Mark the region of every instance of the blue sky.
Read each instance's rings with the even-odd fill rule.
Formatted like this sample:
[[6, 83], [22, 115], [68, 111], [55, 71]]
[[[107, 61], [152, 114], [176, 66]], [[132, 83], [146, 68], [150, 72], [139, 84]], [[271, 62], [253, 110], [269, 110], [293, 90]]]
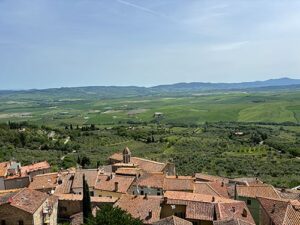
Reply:
[[260, 80], [282, 77], [300, 78], [300, 1], [296, 0], [105, 0], [0, 0], [0, 89], [18, 89], [96, 85], [133, 85], [148, 86], [167, 83], [200, 81], [207, 82], [234, 82]]

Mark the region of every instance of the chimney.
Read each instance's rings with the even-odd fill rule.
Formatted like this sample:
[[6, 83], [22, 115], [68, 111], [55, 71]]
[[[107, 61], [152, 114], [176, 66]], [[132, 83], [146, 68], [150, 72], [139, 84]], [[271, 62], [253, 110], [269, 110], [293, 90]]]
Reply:
[[232, 207], [232, 212], [235, 213], [236, 211], [235, 207]]
[[222, 180], [221, 187], [224, 187], [224, 182]]
[[178, 174], [176, 174], [176, 178], [178, 178]]
[[114, 183], [115, 187], [114, 191], [117, 192], [118, 190], [119, 183], [117, 182]]
[[212, 202], [215, 202], [215, 198], [216, 197], [212, 196]]
[[247, 217], [248, 212], [247, 211], [244, 207], [242, 214], [243, 217]]
[[152, 219], [152, 210], [149, 210], [148, 215], [149, 220], [151, 217]]
[[148, 198], [148, 193], [145, 193], [144, 198], [145, 199], [147, 200]]

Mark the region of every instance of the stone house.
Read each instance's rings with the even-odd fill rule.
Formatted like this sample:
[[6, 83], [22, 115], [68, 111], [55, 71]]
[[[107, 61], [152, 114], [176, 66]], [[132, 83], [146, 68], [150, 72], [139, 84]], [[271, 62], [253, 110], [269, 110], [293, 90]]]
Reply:
[[57, 213], [58, 199], [54, 196], [49, 197], [47, 194], [37, 191], [26, 188], [16, 192], [12, 192], [0, 196], [0, 220], [1, 224], [10, 225], [17, 225], [15, 224], [24, 225], [39, 225], [43, 224], [52, 225], [57, 225]]

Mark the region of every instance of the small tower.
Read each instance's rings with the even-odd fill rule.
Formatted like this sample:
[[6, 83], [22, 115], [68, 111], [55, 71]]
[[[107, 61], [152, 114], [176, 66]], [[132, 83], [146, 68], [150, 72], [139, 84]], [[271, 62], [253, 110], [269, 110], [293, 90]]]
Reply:
[[130, 163], [131, 159], [131, 153], [128, 147], [126, 147], [123, 151], [123, 163], [127, 163], [126, 164]]

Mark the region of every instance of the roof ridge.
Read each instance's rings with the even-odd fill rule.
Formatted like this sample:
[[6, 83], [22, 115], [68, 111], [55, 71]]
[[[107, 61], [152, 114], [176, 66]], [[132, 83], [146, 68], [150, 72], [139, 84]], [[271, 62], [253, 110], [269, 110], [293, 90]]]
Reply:
[[164, 163], [156, 161], [143, 158], [137, 157], [133, 157], [131, 158], [139, 159], [145, 161], [154, 163], [164, 165], [167, 163]]
[[218, 197], [223, 197], [218, 191], [211, 187], [211, 186], [208, 182], [207, 185], [218, 195], [220, 196]]

